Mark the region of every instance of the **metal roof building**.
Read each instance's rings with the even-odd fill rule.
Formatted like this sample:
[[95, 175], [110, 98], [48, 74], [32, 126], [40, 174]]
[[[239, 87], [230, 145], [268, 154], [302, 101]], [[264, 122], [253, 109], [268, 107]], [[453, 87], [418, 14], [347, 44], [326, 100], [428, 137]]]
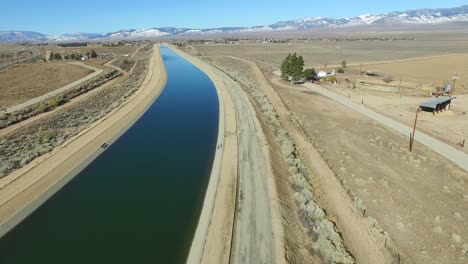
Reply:
[[425, 111], [434, 112], [441, 110], [445, 110], [450, 106], [451, 102], [455, 97], [447, 96], [443, 97], [432, 98], [420, 104], [420, 106], [421, 110]]

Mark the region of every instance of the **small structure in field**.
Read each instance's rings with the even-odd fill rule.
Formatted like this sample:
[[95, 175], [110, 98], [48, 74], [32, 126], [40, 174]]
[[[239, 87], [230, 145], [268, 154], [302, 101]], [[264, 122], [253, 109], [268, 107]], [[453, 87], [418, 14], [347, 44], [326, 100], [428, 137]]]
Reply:
[[319, 71], [318, 73], [317, 71], [317, 78], [326, 78], [327, 76], [327, 72], [323, 71]]
[[378, 76], [378, 73], [372, 71], [369, 71], [365, 72], [365, 75], [369, 76], [374, 77]]
[[424, 111], [430, 112], [434, 112], [433, 113], [445, 110], [449, 110], [451, 102], [455, 97], [447, 96], [442, 97], [432, 98], [420, 104], [420, 109]]
[[322, 70], [322, 71], [317, 72], [317, 78], [322, 79], [322, 78], [326, 78], [331, 76], [335, 76], [336, 74], [336, 72], [334, 68], [331, 72], [327, 72]]
[[99, 54], [99, 58], [103, 59], [107, 59], [112, 58], [112, 55], [107, 53], [101, 53], [103, 54]]

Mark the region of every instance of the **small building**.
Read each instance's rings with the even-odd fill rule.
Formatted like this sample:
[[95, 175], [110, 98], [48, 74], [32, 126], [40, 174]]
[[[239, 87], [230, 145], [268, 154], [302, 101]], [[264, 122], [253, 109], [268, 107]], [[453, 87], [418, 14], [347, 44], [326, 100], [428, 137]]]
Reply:
[[451, 102], [455, 97], [447, 96], [443, 96], [445, 97], [440, 97], [432, 98], [420, 104], [420, 108], [422, 111], [433, 112], [433, 113], [445, 110], [449, 110]]
[[327, 72], [323, 71], [318, 71], [317, 74], [317, 78], [326, 78], [328, 76]]
[[322, 71], [317, 72], [317, 78], [320, 79], [326, 78], [331, 76], [335, 76], [336, 74], [336, 72], [334, 68], [331, 72], [327, 72], [322, 70]]

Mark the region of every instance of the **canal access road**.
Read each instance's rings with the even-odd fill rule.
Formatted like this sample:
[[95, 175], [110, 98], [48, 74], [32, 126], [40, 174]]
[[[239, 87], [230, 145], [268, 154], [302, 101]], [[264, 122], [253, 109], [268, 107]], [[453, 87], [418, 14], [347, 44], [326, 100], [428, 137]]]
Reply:
[[[213, 66], [199, 59], [186, 54], [173, 47], [175, 51], [201, 69], [210, 77], [224, 100], [226, 121], [227, 126], [225, 131], [227, 147], [232, 148], [232, 143], [237, 150], [224, 151], [223, 160], [228, 159], [237, 161], [237, 174], [233, 174], [230, 166], [221, 168], [221, 173], [214, 204], [210, 213], [211, 215], [209, 223], [200, 222], [197, 230], [201, 228], [208, 229], [201, 234], [196, 234], [187, 263], [191, 264], [206, 263], [260, 263], [271, 264], [285, 262], [282, 243], [282, 227], [277, 218], [279, 214], [273, 204], [273, 186], [271, 169], [267, 145], [261, 126], [257, 118], [256, 113], [247, 95], [241, 87], [224, 73]], [[203, 237], [197, 239], [197, 235]], [[207, 198], [211, 194], [207, 193]]]

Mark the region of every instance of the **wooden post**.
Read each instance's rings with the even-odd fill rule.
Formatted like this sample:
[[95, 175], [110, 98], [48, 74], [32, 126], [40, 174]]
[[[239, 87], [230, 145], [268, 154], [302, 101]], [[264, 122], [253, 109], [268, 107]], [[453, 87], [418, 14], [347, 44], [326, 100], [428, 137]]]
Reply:
[[385, 238], [385, 242], [384, 246], [386, 249], [387, 245], [387, 242], [388, 238]]
[[364, 104], [364, 102], [363, 97], [361, 103]]
[[465, 139], [464, 138], [462, 142], [460, 142], [460, 146], [463, 147], [464, 147], [465, 143]]
[[410, 152], [412, 151], [412, 140], [413, 136], [412, 138], [412, 133], [410, 132], [409, 148]]
[[349, 94], [349, 98], [351, 98], [350, 93]]
[[401, 262], [401, 257], [399, 253], [398, 255], [398, 264], [402, 263]]
[[363, 212], [363, 217], [365, 217], [366, 213], [366, 209], [364, 209]]
[[413, 129], [412, 137], [410, 147], [410, 152], [412, 152], [412, 148], [414, 143], [414, 139], [416, 130], [417, 121], [418, 117], [418, 112], [419, 114], [420, 109], [417, 109], [416, 113], [415, 118]]

